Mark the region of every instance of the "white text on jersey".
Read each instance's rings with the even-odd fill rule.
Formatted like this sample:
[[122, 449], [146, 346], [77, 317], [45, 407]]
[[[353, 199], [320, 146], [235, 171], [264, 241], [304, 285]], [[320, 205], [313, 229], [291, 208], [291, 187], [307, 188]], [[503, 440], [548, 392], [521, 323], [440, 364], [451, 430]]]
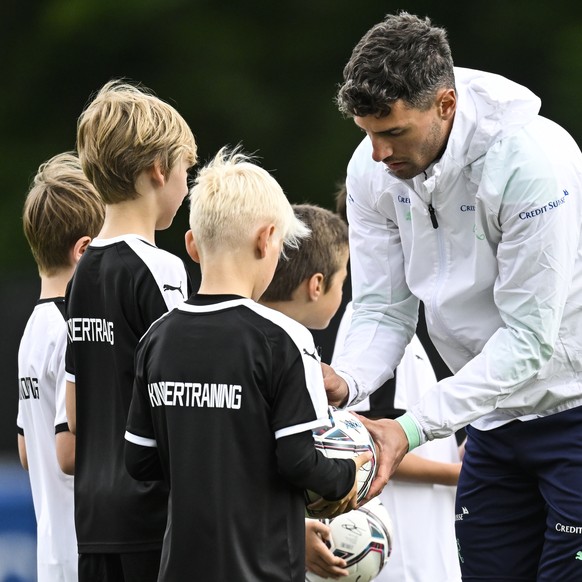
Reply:
[[70, 342], [106, 342], [114, 345], [114, 329], [113, 322], [104, 319], [92, 318], [71, 318], [67, 321], [68, 331], [68, 338]]
[[163, 405], [170, 406], [220, 408], [240, 409], [242, 393], [242, 387], [239, 385], [215, 383], [207, 383], [168, 381], [155, 382], [148, 385], [148, 391], [152, 408]]

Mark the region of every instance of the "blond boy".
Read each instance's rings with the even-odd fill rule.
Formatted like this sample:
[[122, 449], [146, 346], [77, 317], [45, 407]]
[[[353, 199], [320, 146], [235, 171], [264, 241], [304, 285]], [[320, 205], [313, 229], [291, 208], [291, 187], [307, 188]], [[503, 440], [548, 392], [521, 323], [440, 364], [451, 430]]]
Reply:
[[145, 479], [163, 476], [170, 484], [170, 510], [159, 580], [165, 582], [184, 579], [184, 572], [198, 571], [206, 582], [234, 580], [304, 581], [304, 487], [321, 493], [331, 515], [355, 505], [355, 470], [370, 458], [365, 454], [354, 460], [327, 460], [314, 449], [312, 428], [328, 425], [327, 405], [319, 359], [309, 330], [284, 315], [256, 303], [271, 280], [282, 251], [290, 252], [310, 232], [296, 216], [276, 180], [240, 153], [221, 152], [200, 174], [191, 195], [190, 230], [185, 238], [188, 252], [201, 266], [202, 278], [199, 293], [155, 323], [141, 341], [136, 354], [136, 381], [128, 423], [126, 453], [127, 467], [136, 478]]
[[156, 581], [167, 512], [167, 488], [160, 483], [137, 483], [125, 470], [123, 458], [124, 434], [133, 383], [135, 346], [152, 322], [188, 296], [188, 276], [182, 260], [155, 247], [155, 231], [168, 228], [187, 193], [187, 171], [196, 161], [196, 143], [188, 125], [175, 109], [146, 90], [120, 81], [112, 81], [104, 86], [83, 112], [78, 121], [77, 145], [83, 168], [105, 202], [105, 222], [99, 235], [89, 246], [72, 281], [68, 294], [67, 409], [70, 427], [77, 435], [75, 493], [80, 582]]
[[62, 153], [40, 166], [25, 201], [23, 215], [23, 229], [37, 264], [41, 283], [40, 297], [28, 322], [20, 343], [18, 358], [19, 385], [18, 426], [18, 447], [21, 463], [29, 472], [37, 525], [37, 574], [39, 582], [77, 582], [77, 552], [74, 519], [73, 478], [62, 473], [59, 462], [64, 470], [71, 472], [74, 459], [74, 437], [68, 430], [65, 408], [65, 365], [66, 331], [64, 300], [66, 287], [82, 254], [92, 238], [98, 234], [104, 220], [104, 207], [96, 191], [83, 174], [78, 158], [73, 153]]

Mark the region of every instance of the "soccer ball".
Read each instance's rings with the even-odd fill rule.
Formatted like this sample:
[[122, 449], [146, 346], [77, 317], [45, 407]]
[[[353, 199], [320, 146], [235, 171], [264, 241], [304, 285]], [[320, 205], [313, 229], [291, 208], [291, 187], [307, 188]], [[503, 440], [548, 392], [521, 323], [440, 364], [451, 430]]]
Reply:
[[[392, 522], [386, 509], [376, 497], [363, 506], [332, 519], [320, 520], [331, 528], [331, 535], [332, 541], [330, 549], [335, 555], [346, 560], [349, 575], [339, 579], [346, 582], [368, 582], [374, 579], [381, 571], [387, 562], [391, 552], [393, 531]], [[323, 582], [325, 579], [311, 572], [306, 572], [306, 578], [307, 582]]]
[[[358, 471], [357, 476], [358, 486], [357, 501], [359, 502], [367, 495], [376, 472], [376, 450], [374, 442], [368, 431], [359, 419], [347, 410], [339, 409], [330, 406], [328, 410], [329, 417], [332, 426], [312, 431], [316, 449], [329, 458], [352, 458], [370, 450], [373, 454], [373, 458], [362, 466]], [[306, 517], [319, 517], [308, 509], [308, 505], [318, 500], [321, 496], [311, 491], [305, 490]]]

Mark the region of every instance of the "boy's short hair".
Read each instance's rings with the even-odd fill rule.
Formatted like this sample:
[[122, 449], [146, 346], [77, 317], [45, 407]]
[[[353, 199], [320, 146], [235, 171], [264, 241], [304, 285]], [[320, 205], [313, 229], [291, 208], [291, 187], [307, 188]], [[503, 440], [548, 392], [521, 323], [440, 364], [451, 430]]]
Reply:
[[84, 110], [79, 118], [77, 126], [77, 146], [83, 169], [107, 205], [137, 198], [135, 183], [137, 176], [156, 162], [160, 163], [162, 171], [166, 176], [182, 156], [189, 167], [197, 162], [197, 146], [191, 130], [186, 122], [174, 108], [157, 97], [146, 88], [135, 86], [120, 80], [114, 80], [106, 83]]
[[73, 152], [67, 152], [55, 156], [40, 166], [27, 195], [23, 211], [23, 230], [41, 274], [52, 276], [59, 270], [71, 266], [70, 252], [76, 242], [84, 236], [95, 237], [99, 232], [104, 222], [104, 205], [96, 190], [83, 173], [79, 159]]
[[267, 301], [288, 301], [292, 299], [292, 294], [302, 282], [319, 272], [324, 275], [324, 293], [328, 290], [334, 275], [340, 270], [342, 258], [349, 247], [347, 224], [339, 215], [318, 206], [309, 204], [293, 205], [296, 216], [302, 220], [311, 230], [310, 237], [302, 241], [299, 249], [293, 249], [287, 254], [287, 258], [279, 261], [274, 277], [261, 299]]
[[237, 148], [231, 151], [223, 147], [217, 154], [214, 159], [200, 170], [190, 193], [190, 227], [197, 244], [208, 251], [223, 248], [236, 249], [248, 240], [261, 225], [274, 224], [285, 248], [296, 248], [301, 239], [309, 235], [309, 230], [295, 215], [292, 208], [281, 187], [269, 172], [253, 163], [252, 158]]

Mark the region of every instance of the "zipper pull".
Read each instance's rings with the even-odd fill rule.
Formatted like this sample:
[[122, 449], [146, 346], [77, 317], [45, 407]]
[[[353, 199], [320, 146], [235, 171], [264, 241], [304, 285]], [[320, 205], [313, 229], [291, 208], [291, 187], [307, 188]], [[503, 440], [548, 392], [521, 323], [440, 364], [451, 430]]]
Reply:
[[438, 229], [438, 223], [435, 210], [431, 203], [429, 203], [428, 208], [431, 222], [434, 229]]

